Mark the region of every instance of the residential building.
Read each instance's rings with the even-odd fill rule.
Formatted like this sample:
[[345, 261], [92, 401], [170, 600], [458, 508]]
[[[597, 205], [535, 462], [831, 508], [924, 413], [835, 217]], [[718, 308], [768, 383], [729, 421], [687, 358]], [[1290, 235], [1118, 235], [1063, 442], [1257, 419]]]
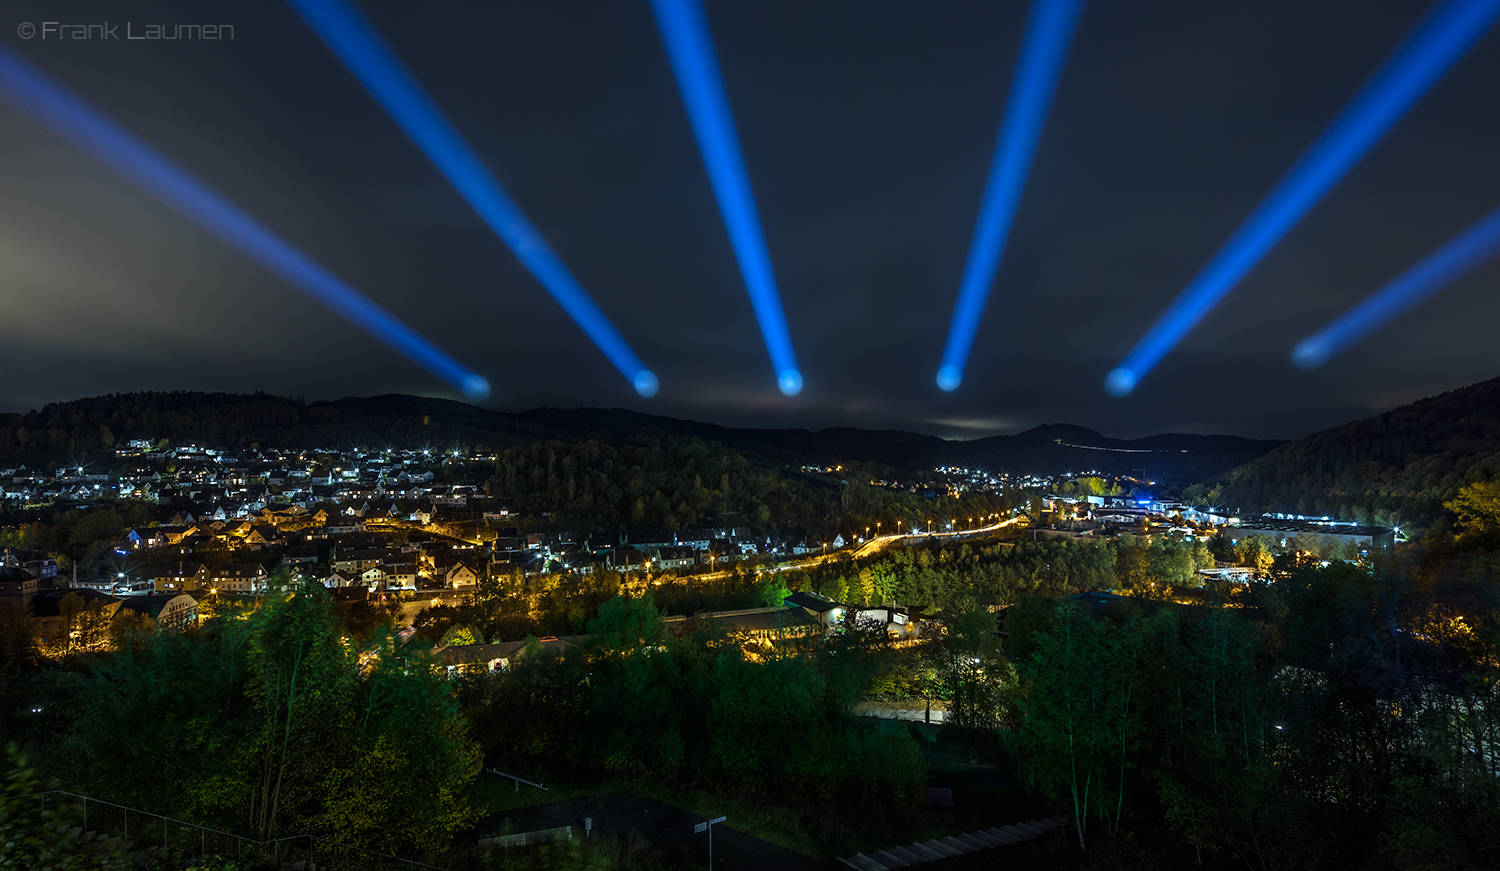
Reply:
[[268, 581], [268, 573], [260, 563], [233, 563], [209, 571], [208, 584], [210, 588], [222, 592], [230, 592], [258, 594], [265, 591]]

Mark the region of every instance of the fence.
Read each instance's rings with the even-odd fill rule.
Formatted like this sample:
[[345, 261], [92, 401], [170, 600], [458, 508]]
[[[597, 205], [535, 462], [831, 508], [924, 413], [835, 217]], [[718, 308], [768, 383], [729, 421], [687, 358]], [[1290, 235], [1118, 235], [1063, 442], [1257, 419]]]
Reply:
[[[191, 856], [196, 845], [196, 855], [205, 856], [225, 853], [228, 845], [236, 857], [243, 858], [248, 854], [258, 860], [270, 859], [275, 868], [301, 860], [306, 868], [323, 868], [362, 871], [385, 868], [447, 870], [432, 865], [350, 845], [313, 835], [298, 835], [266, 840], [254, 839], [106, 801], [60, 790], [52, 790], [34, 795], [46, 809], [49, 799], [81, 804], [82, 826], [79, 832], [86, 839], [92, 839], [96, 831], [113, 832], [109, 826], [118, 825], [119, 837], [126, 849], [156, 849], [156, 829], [161, 833], [160, 848], [164, 858], [173, 854]], [[136, 842], [131, 842], [131, 816], [136, 820]], [[92, 807], [96, 829], [89, 828]]]

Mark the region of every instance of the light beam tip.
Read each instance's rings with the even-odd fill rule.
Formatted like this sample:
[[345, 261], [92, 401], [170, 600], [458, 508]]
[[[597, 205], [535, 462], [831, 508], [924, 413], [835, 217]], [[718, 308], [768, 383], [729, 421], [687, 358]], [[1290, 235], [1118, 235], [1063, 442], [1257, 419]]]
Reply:
[[1321, 367], [1330, 357], [1329, 349], [1326, 342], [1316, 338], [1310, 338], [1299, 343], [1293, 351], [1292, 357], [1294, 364], [1303, 369], [1313, 369]]
[[798, 370], [789, 368], [781, 372], [778, 377], [778, 385], [782, 393], [789, 397], [798, 395], [801, 391], [803, 386], [803, 378]]
[[464, 378], [462, 386], [463, 393], [470, 401], [479, 402], [488, 398], [491, 393], [491, 386], [486, 378], [476, 373], [471, 373]]
[[945, 365], [938, 370], [936, 377], [937, 384], [944, 392], [951, 392], [957, 389], [962, 381], [962, 372], [957, 366]]
[[1131, 393], [1137, 384], [1138, 379], [1134, 371], [1120, 367], [1110, 371], [1105, 379], [1104, 385], [1107, 392], [1113, 396], [1122, 397]]
[[633, 385], [637, 393], [644, 398], [650, 398], [655, 396], [659, 389], [659, 381], [656, 375], [649, 370], [643, 369], [634, 376]]

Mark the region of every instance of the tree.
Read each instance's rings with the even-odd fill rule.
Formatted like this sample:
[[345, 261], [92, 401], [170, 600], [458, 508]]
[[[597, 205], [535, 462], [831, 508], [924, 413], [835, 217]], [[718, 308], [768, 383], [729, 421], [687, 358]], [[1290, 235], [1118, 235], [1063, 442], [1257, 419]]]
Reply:
[[728, 653], [720, 655], [715, 662], [710, 723], [710, 758], [731, 789], [759, 792], [767, 786], [767, 777], [787, 766], [786, 754], [803, 752], [800, 746], [818, 729], [823, 691], [822, 679], [804, 658], [782, 658], [754, 664]]
[[475, 631], [468, 626], [460, 624], [454, 624], [445, 631], [438, 642], [438, 646], [471, 645], [482, 643], [480, 638], [476, 636]]
[[1269, 537], [1261, 535], [1251, 535], [1239, 541], [1234, 547], [1235, 561], [1241, 566], [1249, 568], [1260, 574], [1268, 573], [1274, 562], [1274, 544]]
[[661, 612], [656, 606], [652, 594], [648, 593], [638, 599], [628, 599], [617, 595], [607, 601], [600, 607], [598, 617], [588, 622], [588, 632], [607, 648], [619, 651], [628, 651], [654, 641], [662, 635]]
[[1471, 483], [1461, 488], [1455, 498], [1443, 503], [1444, 507], [1455, 514], [1457, 525], [1467, 535], [1478, 537], [1500, 530], [1500, 478], [1492, 481]]
[[307, 820], [314, 827], [383, 851], [442, 849], [454, 833], [473, 821], [466, 791], [482, 767], [482, 753], [470, 733], [445, 673], [423, 651], [396, 645], [387, 637], [376, 645], [377, 652], [353, 696], [351, 730], [340, 744], [339, 763], [324, 770], [320, 787], [323, 809]]
[[1121, 720], [1128, 722], [1130, 700], [1126, 667], [1114, 650], [1105, 626], [1071, 602], [1059, 602], [1049, 631], [1037, 637], [1030, 659], [1022, 665], [1023, 687], [1018, 700], [1018, 727], [1009, 735], [1012, 748], [1021, 760], [1026, 778], [1059, 801], [1071, 804], [1080, 846], [1084, 848], [1089, 816], [1102, 816], [1119, 804], [1110, 801], [1111, 770], [1120, 768]]
[[949, 718], [957, 725], [973, 728], [995, 730], [1003, 724], [1008, 695], [1015, 682], [1015, 672], [1001, 650], [995, 615], [985, 608], [973, 608], [959, 614], [947, 625], [943, 638], [931, 648], [949, 696]]
[[264, 606], [251, 615], [251, 632], [248, 650], [249, 681], [246, 690], [261, 719], [253, 744], [254, 772], [247, 820], [262, 839], [281, 834], [284, 816], [293, 820], [313, 815], [309, 809], [321, 801], [320, 789], [332, 769], [329, 747], [337, 745], [339, 728], [346, 722], [356, 674], [351, 649], [341, 642], [341, 629], [324, 589], [311, 582], [291, 591], [274, 584]]

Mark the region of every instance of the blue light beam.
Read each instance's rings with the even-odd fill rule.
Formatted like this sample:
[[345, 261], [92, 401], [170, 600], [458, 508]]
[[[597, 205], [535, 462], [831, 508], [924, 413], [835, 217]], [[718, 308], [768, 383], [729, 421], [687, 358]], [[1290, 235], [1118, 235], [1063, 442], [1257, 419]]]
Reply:
[[137, 138], [4, 45], [0, 43], [0, 94], [34, 121], [98, 161], [358, 327], [477, 402], [488, 397], [490, 390], [488, 380], [466, 367], [253, 218]]
[[294, 9], [483, 220], [508, 247], [642, 397], [655, 396], [659, 386], [657, 376], [650, 371], [450, 121], [369, 22], [357, 9], [344, 0], [287, 0]]
[[1496, 209], [1457, 237], [1362, 301], [1337, 319], [1297, 345], [1293, 353], [1293, 361], [1300, 367], [1310, 369], [1319, 367], [1354, 343], [1480, 266], [1500, 252], [1500, 209]]
[[1104, 388], [1113, 396], [1130, 394], [1139, 381], [1199, 323], [1382, 137], [1487, 32], [1500, 14], [1500, 0], [1447, 0], [1430, 12], [1411, 32], [1177, 298], [1169, 306], [1118, 366], [1107, 374]]
[[753, 309], [783, 395], [796, 396], [803, 386], [770, 260], [706, 18], [698, 0], [651, 0], [655, 17], [705, 164], [750, 297]]
[[1082, 0], [1034, 0], [1026, 27], [982, 201], [942, 359], [936, 378], [940, 389], [951, 392], [959, 386], [1043, 128], [1083, 5]]

